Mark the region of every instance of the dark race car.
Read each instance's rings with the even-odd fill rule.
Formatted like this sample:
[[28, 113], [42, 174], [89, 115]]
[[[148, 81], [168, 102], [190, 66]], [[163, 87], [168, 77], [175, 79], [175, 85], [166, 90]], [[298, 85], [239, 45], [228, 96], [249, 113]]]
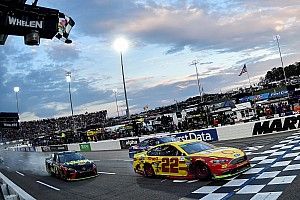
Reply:
[[69, 152], [60, 152], [52, 154], [50, 158], [46, 158], [45, 161], [46, 168], [47, 172], [53, 176], [57, 176], [61, 178], [62, 179], [71, 181], [72, 180], [78, 180], [90, 178], [98, 176], [97, 172], [97, 168], [95, 164], [87, 159], [82, 155], [80, 153], [67, 151]]
[[168, 136], [164, 137], [156, 137], [148, 138], [144, 140], [138, 144], [130, 147], [129, 150], [129, 158], [134, 158], [134, 155], [137, 153], [148, 150], [149, 149], [154, 146], [165, 143], [178, 141], [178, 139], [174, 137]]

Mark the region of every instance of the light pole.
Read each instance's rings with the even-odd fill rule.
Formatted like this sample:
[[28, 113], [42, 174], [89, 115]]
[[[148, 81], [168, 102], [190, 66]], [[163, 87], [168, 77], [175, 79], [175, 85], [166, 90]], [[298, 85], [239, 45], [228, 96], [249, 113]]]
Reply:
[[189, 65], [194, 65], [195, 67], [197, 78], [198, 89], [200, 97], [200, 101], [203, 102], [203, 96], [201, 90], [199, 76], [197, 65], [197, 64], [201, 65], [210, 64], [213, 62], [198, 63], [200, 62], [197, 60], [193, 60], [191, 64]]
[[66, 72], [65, 76], [66, 78], [67, 84], [68, 82], [69, 97], [71, 110], [72, 118], [73, 127], [73, 131], [75, 130], [74, 127], [75, 127], [74, 118], [73, 105], [72, 101], [71, 88], [71, 72]]
[[118, 116], [119, 118], [119, 111], [118, 104], [117, 93], [117, 89], [114, 89], [113, 92], [114, 92], [116, 107]]
[[19, 106], [18, 97], [18, 93], [20, 90], [20, 88], [18, 87], [14, 87], [14, 91], [16, 95], [16, 100], [17, 112], [19, 116]]
[[283, 69], [285, 81], [286, 86], [287, 84], [287, 80], [285, 71], [282, 57], [281, 50], [279, 42], [280, 36], [279, 35], [275, 35], [273, 38], [277, 43], [278, 49], [280, 56], [281, 64]]
[[178, 106], [178, 102], [175, 98], [174, 100], [176, 104], [176, 112], [178, 112], [179, 111]]
[[122, 72], [123, 83], [124, 91], [126, 106], [126, 115], [128, 119], [130, 116], [128, 103], [126, 87], [124, 71], [123, 60], [123, 53], [128, 47], [128, 41], [126, 39], [122, 38], [119, 38], [114, 41], [114, 45], [113, 45], [116, 51], [120, 52], [120, 57]]

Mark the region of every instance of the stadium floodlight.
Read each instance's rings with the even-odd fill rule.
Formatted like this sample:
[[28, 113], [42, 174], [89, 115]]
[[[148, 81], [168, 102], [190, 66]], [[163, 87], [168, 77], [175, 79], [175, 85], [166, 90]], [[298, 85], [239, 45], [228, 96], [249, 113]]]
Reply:
[[71, 81], [71, 72], [67, 72], [65, 76], [66, 78], [66, 80], [69, 84]]
[[285, 83], [287, 86], [287, 80], [285, 71], [282, 57], [281, 50], [279, 42], [280, 36], [279, 35], [275, 35], [274, 37], [273, 35], [273, 38], [277, 43], [279, 53], [282, 67], [283, 69], [284, 75]]
[[120, 53], [121, 64], [122, 72], [123, 83], [125, 99], [126, 103], [126, 115], [128, 119], [130, 117], [129, 110], [127, 95], [125, 79], [124, 71], [123, 58], [123, 52], [126, 51], [129, 45], [129, 43], [126, 39], [122, 38], [119, 38], [115, 40], [113, 45], [115, 50]]
[[123, 52], [127, 50], [129, 46], [128, 40], [124, 38], [120, 37], [122, 38], [118, 38], [115, 40], [113, 45], [115, 50], [119, 52]]
[[20, 88], [18, 87], [14, 87], [14, 92], [18, 93], [20, 90]]
[[16, 100], [17, 112], [19, 116], [19, 104], [18, 97], [18, 93], [20, 90], [20, 88], [19, 87], [15, 87], [13, 88], [16, 95]]

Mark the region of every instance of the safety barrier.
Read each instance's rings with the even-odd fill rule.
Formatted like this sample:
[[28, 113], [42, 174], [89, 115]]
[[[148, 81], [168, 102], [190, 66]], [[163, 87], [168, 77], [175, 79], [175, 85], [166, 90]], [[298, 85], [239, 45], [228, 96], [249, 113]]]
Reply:
[[132, 137], [122, 138], [115, 140], [107, 140], [95, 142], [79, 143], [70, 144], [64, 145], [51, 145], [47, 147], [41, 147], [34, 149], [37, 151], [51, 151], [64, 150], [83, 151], [87, 152], [92, 151], [109, 150], [113, 150], [126, 149], [135, 144], [147, 138], [155, 136], [164, 136], [171, 135], [180, 138], [184, 140], [189, 139], [196, 139], [208, 142], [229, 140], [243, 138], [253, 137], [261, 135], [277, 133], [296, 130], [300, 130], [300, 115], [293, 115], [291, 116], [281, 117], [251, 122], [239, 124], [218, 127], [198, 130], [188, 131], [176, 133], [163, 133], [150, 135], [139, 137]]
[[2, 195], [5, 200], [35, 200], [35, 198], [30, 195], [23, 190], [0, 172], [0, 180], [1, 190], [0, 195]]
[[18, 146], [8, 147], [8, 150], [16, 151], [29, 152], [34, 152], [36, 151], [35, 148], [29, 145], [16, 145]]

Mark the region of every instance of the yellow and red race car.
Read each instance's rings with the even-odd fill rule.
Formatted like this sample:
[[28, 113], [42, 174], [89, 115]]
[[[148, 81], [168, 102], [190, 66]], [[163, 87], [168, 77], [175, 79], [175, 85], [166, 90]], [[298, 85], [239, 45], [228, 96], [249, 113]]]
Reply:
[[206, 180], [211, 178], [218, 179], [225, 178], [237, 175], [247, 170], [251, 167], [248, 159], [245, 153], [241, 150], [235, 148], [225, 147], [216, 147], [210, 144], [197, 140], [188, 140], [186, 141], [180, 141], [167, 143], [156, 146], [147, 151], [135, 155], [133, 165], [134, 171], [147, 177], [152, 177], [158, 175], [167, 176], [173, 178], [195, 179]]

